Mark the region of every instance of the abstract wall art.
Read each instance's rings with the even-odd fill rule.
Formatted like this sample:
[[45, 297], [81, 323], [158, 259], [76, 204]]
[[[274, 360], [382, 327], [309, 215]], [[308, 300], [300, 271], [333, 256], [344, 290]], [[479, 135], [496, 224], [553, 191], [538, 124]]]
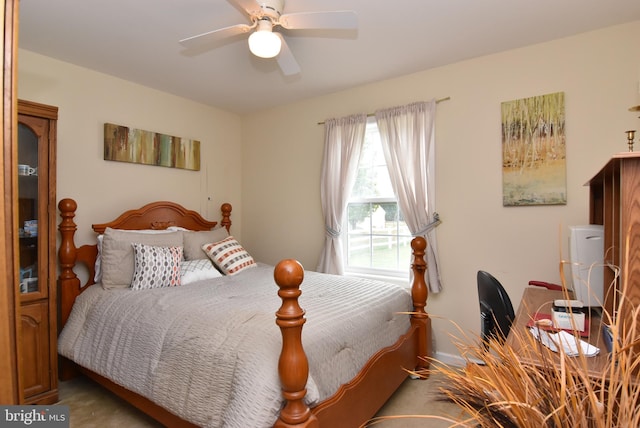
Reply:
[[109, 160], [192, 170], [200, 171], [200, 141], [177, 137], [113, 124], [104, 123], [104, 159]]

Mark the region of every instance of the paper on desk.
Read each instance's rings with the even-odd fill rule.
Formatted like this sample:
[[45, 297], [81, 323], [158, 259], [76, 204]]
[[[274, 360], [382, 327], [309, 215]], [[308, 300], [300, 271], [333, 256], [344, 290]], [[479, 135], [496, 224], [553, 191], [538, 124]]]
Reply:
[[594, 356], [599, 353], [599, 348], [577, 338], [571, 334], [565, 331], [560, 331], [557, 333], [550, 333], [544, 330], [534, 327], [530, 328], [530, 330], [534, 337], [554, 352], [558, 352], [558, 346], [562, 347], [566, 355], [571, 356], [579, 356], [578, 345], [580, 346], [583, 354], [588, 357]]

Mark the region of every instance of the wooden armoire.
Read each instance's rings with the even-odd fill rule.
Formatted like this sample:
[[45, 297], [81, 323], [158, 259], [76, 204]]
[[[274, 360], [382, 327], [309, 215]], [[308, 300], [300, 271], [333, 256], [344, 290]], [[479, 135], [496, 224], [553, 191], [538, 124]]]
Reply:
[[17, 174], [17, 185], [13, 189], [14, 219], [17, 242], [18, 280], [14, 283], [19, 291], [20, 311], [19, 317], [18, 348], [20, 380], [24, 404], [52, 404], [58, 400], [57, 383], [57, 326], [56, 267], [56, 140], [58, 111], [57, 107], [26, 101], [18, 100], [16, 153], [14, 170]]

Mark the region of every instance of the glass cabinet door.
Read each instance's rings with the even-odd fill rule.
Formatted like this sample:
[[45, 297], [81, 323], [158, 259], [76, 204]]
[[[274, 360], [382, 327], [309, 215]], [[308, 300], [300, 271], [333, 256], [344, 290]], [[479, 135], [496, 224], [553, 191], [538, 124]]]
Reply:
[[[40, 140], [46, 135], [46, 129], [43, 128], [44, 120], [31, 117], [20, 117], [18, 126], [18, 216], [19, 256], [19, 291], [23, 294], [36, 293], [40, 298], [46, 291], [46, 278], [39, 279], [39, 272], [41, 267], [46, 267], [46, 254], [44, 264], [42, 261], [41, 252], [46, 250], [46, 242], [40, 242], [38, 230], [38, 222], [42, 215], [40, 198], [42, 185], [39, 172], [42, 161], [42, 157]], [[46, 176], [46, 165], [44, 170]]]

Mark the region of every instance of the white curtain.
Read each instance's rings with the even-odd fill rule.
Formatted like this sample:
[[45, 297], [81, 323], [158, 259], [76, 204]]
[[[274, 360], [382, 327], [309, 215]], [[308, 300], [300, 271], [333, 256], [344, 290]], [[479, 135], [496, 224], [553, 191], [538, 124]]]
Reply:
[[436, 108], [435, 99], [428, 102], [421, 102], [377, 111], [375, 115], [392, 184], [407, 225], [413, 236], [424, 236], [427, 240], [426, 257], [429, 289], [434, 293], [442, 290], [438, 266], [437, 242], [434, 228], [439, 222], [435, 207], [435, 135], [434, 124]]
[[342, 245], [340, 236], [347, 203], [355, 178], [365, 136], [366, 122], [366, 114], [363, 113], [325, 121], [325, 142], [321, 180], [321, 198], [322, 208], [325, 224], [325, 242], [317, 269], [320, 272], [343, 275], [344, 271], [342, 256]]

